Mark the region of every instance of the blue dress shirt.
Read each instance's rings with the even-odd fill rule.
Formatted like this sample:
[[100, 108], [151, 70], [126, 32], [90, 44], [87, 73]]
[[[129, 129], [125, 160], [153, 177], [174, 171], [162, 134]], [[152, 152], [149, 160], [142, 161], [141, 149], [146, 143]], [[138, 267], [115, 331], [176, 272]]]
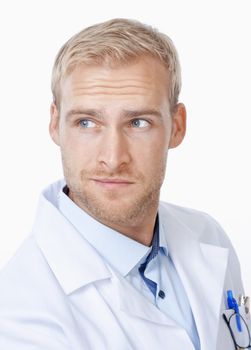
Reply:
[[124, 277], [149, 300], [164, 313], [170, 317], [185, 329], [193, 343], [196, 350], [200, 350], [200, 343], [198, 334], [191, 308], [186, 293], [170, 256], [161, 223], [157, 218], [151, 247], [146, 246], [102, 224], [89, 215], [75, 204], [67, 195], [64, 191], [61, 191], [58, 198], [58, 208], [61, 212], [71, 223], [98, 252], [105, 260], [109, 264]]

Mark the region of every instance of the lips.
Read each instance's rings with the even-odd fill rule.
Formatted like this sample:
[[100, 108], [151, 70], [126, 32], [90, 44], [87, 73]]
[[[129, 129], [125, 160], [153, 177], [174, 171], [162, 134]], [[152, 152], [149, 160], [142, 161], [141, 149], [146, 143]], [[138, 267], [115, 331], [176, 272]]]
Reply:
[[132, 184], [132, 182], [124, 179], [112, 179], [106, 178], [102, 179], [104, 178], [101, 179], [95, 178], [91, 180], [103, 183], [116, 183], [120, 184], [118, 183]]
[[114, 188], [125, 187], [133, 184], [134, 183], [125, 179], [121, 179], [101, 178], [93, 178], [92, 181], [93, 181], [98, 185], [109, 188]]

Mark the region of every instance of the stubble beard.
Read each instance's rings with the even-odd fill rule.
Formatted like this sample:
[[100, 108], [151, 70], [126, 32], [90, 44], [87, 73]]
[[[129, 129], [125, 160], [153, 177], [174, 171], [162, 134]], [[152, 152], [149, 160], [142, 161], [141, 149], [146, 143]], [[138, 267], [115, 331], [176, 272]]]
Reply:
[[[152, 178], [150, 182], [146, 184], [144, 175], [138, 173], [133, 179], [136, 180], [136, 185], [129, 185], [128, 191], [130, 195], [120, 196], [122, 195], [113, 191], [106, 190], [106, 194], [102, 191], [97, 195], [97, 190], [93, 191], [88, 184], [90, 181], [89, 179], [94, 177], [93, 173], [97, 176], [97, 172], [88, 173], [90, 172], [82, 170], [80, 177], [78, 179], [75, 173], [72, 172], [71, 167], [64, 162], [64, 175], [68, 186], [70, 190], [70, 198], [82, 209], [99, 221], [110, 227], [117, 226], [135, 226], [152, 212], [157, 211], [159, 202], [160, 190], [165, 174], [166, 163], [165, 161]], [[98, 172], [99, 176], [110, 177], [115, 176], [128, 177], [128, 172], [124, 172], [119, 174], [110, 174]]]

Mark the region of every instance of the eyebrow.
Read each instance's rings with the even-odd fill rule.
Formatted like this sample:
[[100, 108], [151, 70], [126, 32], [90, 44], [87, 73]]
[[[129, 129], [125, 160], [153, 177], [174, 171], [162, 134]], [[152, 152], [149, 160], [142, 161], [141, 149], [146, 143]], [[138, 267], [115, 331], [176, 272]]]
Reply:
[[68, 119], [76, 115], [86, 115], [93, 116], [97, 118], [101, 118], [101, 114], [100, 111], [93, 109], [85, 109], [76, 108], [69, 110], [66, 114], [66, 119]]
[[[146, 115], [150, 115], [155, 116], [162, 119], [162, 115], [159, 110], [158, 110], [154, 108], [153, 108], [148, 109], [130, 110], [124, 109], [122, 112], [122, 116], [125, 117], [129, 117], [133, 118], [142, 116]], [[104, 113], [100, 110], [94, 109], [89, 109], [76, 108], [69, 110], [66, 114], [66, 119], [68, 119], [76, 115], [81, 115], [92, 116], [99, 119], [103, 119], [103, 117]]]
[[162, 118], [162, 115], [159, 110], [155, 109], [140, 109], [138, 110], [123, 110], [123, 115], [126, 117], [137, 117], [146, 115], [150, 115], [155, 116], [159, 118]]

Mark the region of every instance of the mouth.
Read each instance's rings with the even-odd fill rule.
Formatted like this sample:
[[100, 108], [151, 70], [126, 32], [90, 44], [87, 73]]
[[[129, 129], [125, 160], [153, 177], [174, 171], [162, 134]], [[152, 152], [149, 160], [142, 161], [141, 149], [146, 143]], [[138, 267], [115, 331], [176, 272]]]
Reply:
[[133, 184], [134, 183], [125, 179], [107, 178], [92, 178], [91, 180], [96, 184], [104, 188], [108, 188], [113, 189], [127, 187]]

